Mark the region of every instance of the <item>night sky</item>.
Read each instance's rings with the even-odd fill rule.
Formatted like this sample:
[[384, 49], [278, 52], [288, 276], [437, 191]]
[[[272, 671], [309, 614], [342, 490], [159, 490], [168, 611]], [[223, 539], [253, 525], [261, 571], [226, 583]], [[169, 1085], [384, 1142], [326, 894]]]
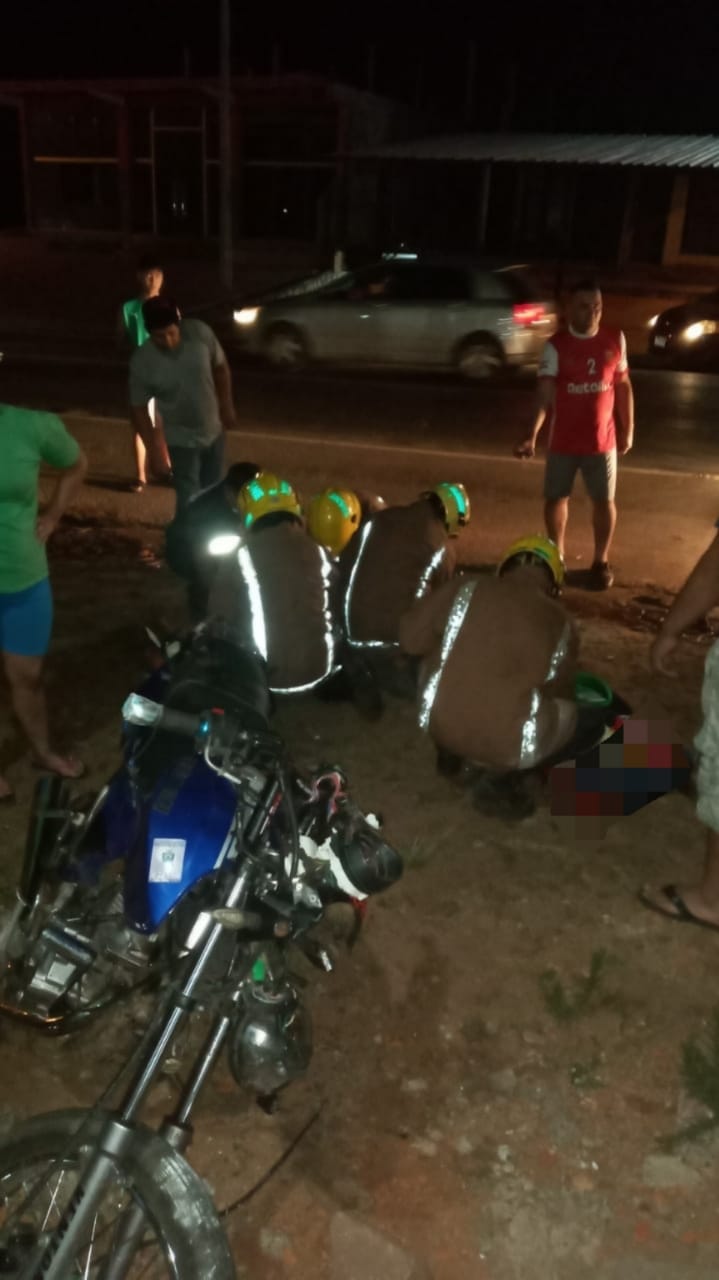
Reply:
[[[418, 99], [441, 127], [493, 129], [504, 123], [516, 129], [670, 132], [719, 132], [719, 27], [716, 4], [703, 0], [679, 4], [602, 0], [485, 3], [461, 4], [448, 0], [430, 6], [338, 0], [333, 3], [238, 2], [234, 4], [233, 67], [238, 72], [268, 73], [276, 45], [283, 70], [328, 74], [366, 88], [370, 46], [374, 47], [374, 80], [377, 91], [412, 103]], [[27, 0], [4, 5], [0, 27], [0, 78], [24, 78], [182, 74], [188, 61], [192, 74], [212, 74], [216, 68], [217, 0], [125, 0], [120, 4], [86, 0]], [[475, 91], [469, 120], [465, 108], [469, 48], [476, 49]]]

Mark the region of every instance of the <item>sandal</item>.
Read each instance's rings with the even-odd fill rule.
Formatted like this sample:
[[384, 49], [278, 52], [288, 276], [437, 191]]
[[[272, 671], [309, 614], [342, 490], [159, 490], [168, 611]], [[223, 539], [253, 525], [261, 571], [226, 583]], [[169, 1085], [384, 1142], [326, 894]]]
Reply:
[[661, 888], [660, 893], [676, 910], [665, 910], [657, 903], [643, 890], [639, 892], [638, 897], [643, 906], [661, 916], [677, 923], [688, 923], [710, 930], [719, 932], [719, 925], [702, 919], [694, 914], [687, 905], [674, 884], [668, 884]]

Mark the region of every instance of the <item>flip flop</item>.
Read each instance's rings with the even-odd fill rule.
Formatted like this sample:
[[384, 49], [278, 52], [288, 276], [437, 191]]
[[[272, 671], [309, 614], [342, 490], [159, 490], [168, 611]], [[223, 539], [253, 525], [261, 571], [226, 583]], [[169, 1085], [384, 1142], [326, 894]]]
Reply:
[[687, 906], [674, 884], [663, 885], [660, 892], [675, 909], [674, 911], [664, 910], [642, 890], [638, 894], [639, 899], [643, 906], [657, 914], [671, 921], [678, 923], [688, 923], [706, 929], [719, 932], [719, 925], [702, 919], [694, 914]]

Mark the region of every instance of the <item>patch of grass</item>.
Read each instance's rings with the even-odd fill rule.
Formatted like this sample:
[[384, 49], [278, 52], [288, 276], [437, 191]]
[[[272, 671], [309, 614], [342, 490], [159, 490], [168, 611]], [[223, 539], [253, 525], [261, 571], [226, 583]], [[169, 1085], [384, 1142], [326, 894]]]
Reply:
[[414, 838], [409, 845], [403, 846], [402, 855], [405, 867], [419, 868], [428, 864], [436, 851], [436, 843], [426, 839]]
[[681, 1077], [687, 1093], [696, 1101], [708, 1110], [709, 1115], [662, 1140], [660, 1144], [664, 1150], [673, 1151], [681, 1142], [690, 1141], [719, 1126], [719, 1010], [715, 1010], [708, 1031], [703, 1036], [691, 1038], [682, 1044], [681, 1055]]
[[558, 1022], [569, 1022], [577, 1019], [586, 1013], [599, 987], [607, 965], [608, 953], [600, 948], [592, 953], [588, 974], [575, 976], [573, 980], [573, 989], [566, 988], [557, 971], [553, 969], [543, 972], [539, 978], [539, 983], [547, 1010]]

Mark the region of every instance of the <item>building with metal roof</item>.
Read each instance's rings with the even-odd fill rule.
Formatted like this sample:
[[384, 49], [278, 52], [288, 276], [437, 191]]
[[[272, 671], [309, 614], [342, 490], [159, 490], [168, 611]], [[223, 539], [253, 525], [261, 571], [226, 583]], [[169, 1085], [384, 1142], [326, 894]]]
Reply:
[[719, 135], [560, 134], [504, 132], [438, 135], [355, 150], [352, 158], [354, 179], [366, 195], [371, 173], [375, 177], [376, 240], [381, 243], [407, 242], [419, 246], [520, 252], [537, 257], [594, 258], [597, 262], [700, 263], [719, 265]]
[[356, 155], [381, 159], [483, 163], [601, 165], [638, 167], [687, 168], [719, 168], [719, 135], [689, 135], [478, 133], [429, 137], [362, 150]]

